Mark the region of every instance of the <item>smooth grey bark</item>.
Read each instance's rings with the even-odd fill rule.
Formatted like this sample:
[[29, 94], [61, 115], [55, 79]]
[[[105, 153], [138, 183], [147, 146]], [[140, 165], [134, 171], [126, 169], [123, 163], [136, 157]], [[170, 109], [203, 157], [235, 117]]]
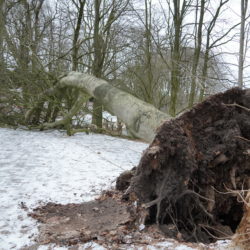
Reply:
[[61, 88], [68, 87], [76, 88], [86, 92], [97, 100], [104, 105], [105, 109], [115, 115], [125, 123], [133, 135], [139, 138], [141, 138], [149, 142], [151, 142], [155, 135], [156, 129], [160, 126], [162, 122], [171, 118], [171, 117], [157, 109], [153, 106], [149, 104], [144, 102], [137, 98], [111, 85], [106, 81], [87, 74], [76, 72], [69, 72], [65, 77], [61, 78], [57, 86], [57, 87]]

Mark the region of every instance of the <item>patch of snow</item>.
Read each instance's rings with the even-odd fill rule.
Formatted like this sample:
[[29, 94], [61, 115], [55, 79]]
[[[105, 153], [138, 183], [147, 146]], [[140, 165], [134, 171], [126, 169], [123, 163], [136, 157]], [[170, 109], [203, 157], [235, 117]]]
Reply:
[[184, 245], [179, 245], [181, 246], [178, 246], [174, 249], [177, 250], [191, 250], [195, 249]]
[[49, 244], [51, 245], [46, 245], [40, 246], [36, 249], [39, 250], [52, 250], [50, 249], [57, 250], [68, 250], [68, 248], [66, 247], [59, 247], [54, 244]]
[[70, 203], [78, 203], [91, 200], [99, 194], [103, 190], [109, 188], [119, 174], [125, 170], [129, 170], [134, 166], [138, 164], [142, 152], [147, 146], [147, 144], [102, 135], [90, 134], [77, 134], [71, 137], [66, 136], [64, 132], [54, 131], [36, 132], [32, 131], [16, 130], [1, 128], [0, 131], [0, 250], [15, 249], [19, 249], [26, 245], [30, 245], [38, 231], [36, 221], [27, 216], [28, 211], [24, 208], [30, 209], [47, 202], [55, 202], [63, 204]]
[[103, 118], [109, 121], [110, 122], [116, 123], [117, 121], [117, 116], [114, 116], [109, 113], [110, 112], [104, 111], [103, 114]]
[[72, 119], [72, 124], [75, 125], [79, 125], [83, 126], [90, 125], [92, 122], [92, 115], [90, 114], [82, 114], [84, 115], [73, 116]]
[[165, 242], [160, 242], [156, 244], [157, 247], [161, 247], [166, 248], [173, 246], [173, 243], [168, 241], [163, 241]]
[[[84, 114], [80, 115], [74, 116], [72, 118], [72, 124], [75, 125], [79, 125], [83, 126], [90, 125], [92, 122], [92, 114]], [[114, 127], [117, 127], [117, 117], [112, 115], [106, 111], [103, 111], [103, 123], [105, 124], [109, 123], [114, 125]]]
[[79, 250], [83, 250], [87, 249], [90, 250], [88, 249], [95, 250], [105, 250], [107, 249], [102, 246], [94, 242], [90, 242], [83, 244], [79, 249]]
[[223, 250], [242, 250], [242, 248], [232, 245], [232, 242], [229, 240], [221, 240], [217, 241], [217, 242], [213, 244], [214, 249]]
[[144, 224], [140, 224], [139, 227], [139, 231], [141, 231], [145, 229], [145, 225]]

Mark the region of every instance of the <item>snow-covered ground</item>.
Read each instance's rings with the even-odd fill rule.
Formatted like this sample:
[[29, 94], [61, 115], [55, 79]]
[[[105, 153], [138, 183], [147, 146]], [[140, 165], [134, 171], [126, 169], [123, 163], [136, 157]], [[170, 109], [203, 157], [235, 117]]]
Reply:
[[[64, 132], [54, 131], [40, 132], [20, 130], [15, 130], [0, 128], [0, 250], [21, 249], [22, 247], [32, 245], [34, 238], [38, 231], [36, 221], [27, 216], [28, 211], [23, 210], [26, 206], [29, 210], [34, 207], [49, 201], [57, 202], [62, 204], [71, 203], [78, 203], [90, 200], [99, 194], [101, 190], [109, 188], [114, 183], [115, 179], [120, 173], [137, 165], [141, 156], [142, 152], [148, 145], [144, 143], [138, 142], [101, 135], [89, 134], [91, 135], [77, 134], [71, 137], [66, 136]], [[92, 249], [104, 249], [99, 245], [91, 245]], [[39, 246], [39, 250], [49, 249], [49, 246]], [[60, 248], [50, 245], [51, 249], [68, 249], [66, 248]], [[178, 249], [191, 249], [184, 246], [180, 245]], [[90, 245], [86, 244], [82, 249], [86, 249]], [[167, 244], [173, 244], [169, 242], [161, 249], [166, 249]]]

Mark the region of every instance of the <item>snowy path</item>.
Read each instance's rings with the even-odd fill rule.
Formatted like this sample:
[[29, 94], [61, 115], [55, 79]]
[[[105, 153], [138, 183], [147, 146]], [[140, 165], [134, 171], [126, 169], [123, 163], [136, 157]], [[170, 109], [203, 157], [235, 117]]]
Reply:
[[36, 222], [27, 216], [27, 212], [20, 207], [22, 201], [28, 208], [37, 206], [39, 202], [45, 202], [50, 201], [62, 203], [67, 203], [87, 201], [99, 194], [102, 189], [108, 188], [118, 175], [123, 171], [129, 169], [138, 164], [142, 152], [147, 146], [147, 144], [110, 137], [102, 135], [92, 135], [78, 134], [72, 137], [69, 137], [60, 132], [55, 131], [43, 132], [37, 132], [18, 130], [4, 129], [0, 128], [0, 250], [19, 249], [25, 245], [29, 245], [33, 234], [37, 233]]

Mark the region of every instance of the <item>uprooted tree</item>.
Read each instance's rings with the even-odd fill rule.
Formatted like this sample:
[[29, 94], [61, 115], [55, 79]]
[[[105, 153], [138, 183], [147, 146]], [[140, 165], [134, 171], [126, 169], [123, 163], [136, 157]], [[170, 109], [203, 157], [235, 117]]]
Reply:
[[[212, 240], [230, 236], [230, 231], [234, 232], [242, 218], [244, 199], [249, 191], [250, 185], [250, 90], [233, 89], [224, 93], [213, 96], [206, 100], [178, 118], [173, 120], [167, 121], [159, 128], [153, 141], [143, 155], [139, 165], [127, 191], [130, 195], [134, 193], [149, 211], [147, 220], [162, 225], [174, 224], [175, 230], [179, 231], [184, 239], [189, 240], [208, 242]], [[169, 229], [165, 227], [166, 233], [169, 233]], [[250, 226], [248, 223], [248, 231]]]
[[171, 117], [160, 111], [153, 106], [111, 85], [106, 81], [87, 74], [76, 72], [71, 72], [60, 78], [57, 84], [53, 87], [40, 94], [37, 99], [37, 105], [35, 106], [26, 113], [26, 120], [27, 124], [32, 118], [32, 116], [39, 107], [39, 104], [43, 102], [46, 97], [56, 95], [61, 89], [68, 88], [73, 88], [78, 92], [78, 96], [67, 115], [62, 120], [52, 123], [44, 123], [41, 127], [45, 129], [59, 126], [65, 124], [77, 113], [81, 106], [86, 100], [86, 93], [98, 100], [104, 105], [105, 109], [114, 114], [126, 124], [132, 134], [149, 142], [153, 140], [157, 127], [163, 122]]
[[[84, 101], [83, 96], [85, 92], [99, 100], [107, 110], [118, 116], [127, 125], [134, 135], [151, 143], [144, 153], [136, 170], [121, 175], [117, 182], [117, 188], [124, 191], [124, 199], [137, 199], [147, 213], [143, 213], [145, 223], [158, 223], [167, 235], [180, 235], [184, 240], [209, 242], [219, 238], [224, 238], [231, 235], [235, 231], [243, 216], [244, 200], [250, 188], [250, 90], [242, 90], [237, 88], [212, 96], [179, 117], [171, 120], [169, 116], [151, 106], [97, 78], [76, 72], [71, 72], [60, 79], [55, 87], [38, 96], [38, 103], [44, 98], [44, 94], [54, 94], [58, 89], [67, 87], [79, 90], [78, 97], [68, 115], [61, 121], [49, 124], [43, 124], [44, 128], [51, 128], [64, 123], [73, 116]], [[26, 120], [31, 119], [32, 114], [37, 107], [33, 107], [26, 115]]]

